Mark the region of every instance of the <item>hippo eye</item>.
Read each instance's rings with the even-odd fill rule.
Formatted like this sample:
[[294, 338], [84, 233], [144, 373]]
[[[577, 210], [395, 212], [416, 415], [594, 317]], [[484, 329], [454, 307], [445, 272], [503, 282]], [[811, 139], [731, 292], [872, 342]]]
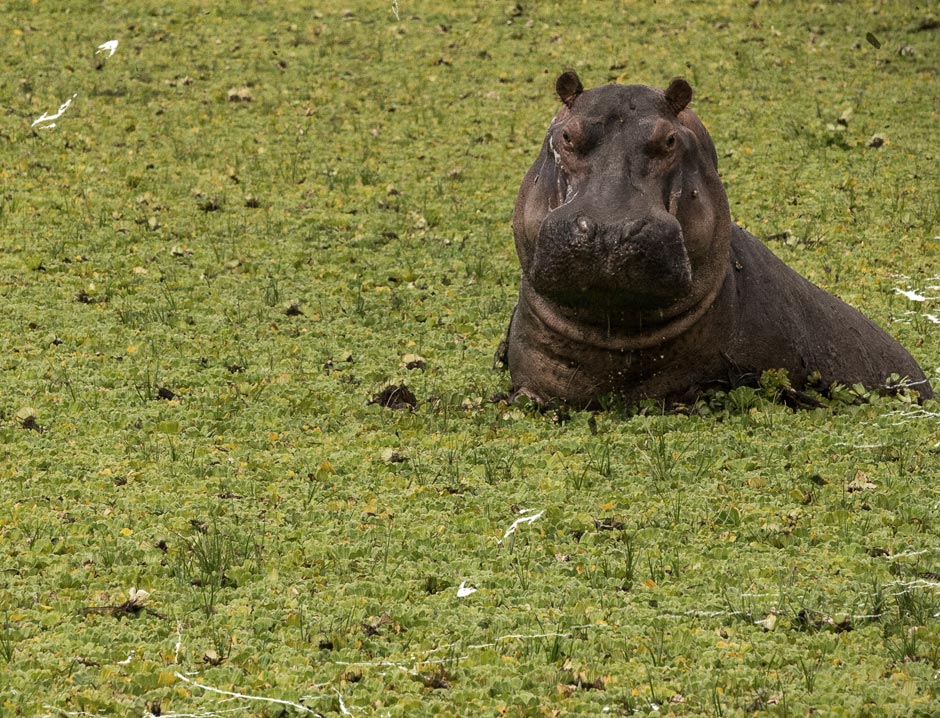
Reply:
[[670, 150], [675, 146], [676, 142], [676, 138], [675, 134], [670, 134], [665, 141], [665, 147]]
[[570, 136], [567, 131], [563, 131], [562, 135], [563, 139], [567, 144], [571, 144], [571, 141]]

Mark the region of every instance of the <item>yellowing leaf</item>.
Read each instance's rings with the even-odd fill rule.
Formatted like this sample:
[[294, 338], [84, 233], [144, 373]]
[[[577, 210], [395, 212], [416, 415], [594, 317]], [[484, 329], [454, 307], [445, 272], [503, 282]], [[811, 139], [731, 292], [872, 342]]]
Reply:
[[320, 463], [316, 472], [316, 478], [319, 480], [324, 480], [330, 476], [336, 475], [336, 471], [330, 461], [324, 461]]

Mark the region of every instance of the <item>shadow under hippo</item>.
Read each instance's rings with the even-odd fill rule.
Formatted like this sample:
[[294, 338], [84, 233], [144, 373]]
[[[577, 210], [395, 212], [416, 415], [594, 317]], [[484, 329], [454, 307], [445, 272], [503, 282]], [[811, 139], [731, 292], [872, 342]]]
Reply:
[[560, 401], [576, 407], [597, 406], [600, 398], [614, 394], [630, 405], [647, 398], [670, 404], [691, 402], [702, 391], [757, 384], [764, 370], [785, 369], [793, 388], [801, 391], [811, 378], [816, 386], [861, 384], [870, 389], [914, 388], [921, 399], [932, 398], [933, 390], [915, 360], [899, 343], [859, 312], [796, 274], [754, 237], [732, 222], [727, 198], [717, 171], [717, 154], [705, 127], [687, 106], [693, 93], [686, 80], [675, 79], [665, 91], [638, 85], [607, 85], [585, 91], [576, 73], [568, 71], [559, 76], [555, 87], [563, 106], [551, 122], [538, 157], [524, 177], [514, 211], [513, 230], [522, 273], [518, 299], [500, 356], [511, 373], [514, 396], [526, 395], [541, 403]]

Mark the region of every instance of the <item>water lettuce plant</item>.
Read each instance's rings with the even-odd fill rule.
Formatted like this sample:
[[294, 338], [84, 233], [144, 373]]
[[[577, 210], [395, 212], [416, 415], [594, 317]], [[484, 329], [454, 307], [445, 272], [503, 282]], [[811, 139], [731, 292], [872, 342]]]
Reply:
[[568, 66], [592, 85], [613, 81], [662, 85], [681, 74], [695, 87], [695, 109], [714, 137], [734, 216], [801, 273], [866, 312], [909, 347], [932, 378], [940, 364], [937, 316], [940, 203], [936, 148], [938, 19], [928, 7], [905, 3], [448, 3], [426, 0], [272, 3], [8, 1], [3, 4], [0, 152], [0, 457], [0, 715], [691, 716], [936, 716], [940, 665], [937, 405], [843, 390], [826, 407], [797, 411], [774, 399], [781, 376], [666, 415], [654, 405], [579, 412], [506, 403], [508, 378], [490, 366], [510, 313], [518, 274], [508, 223], [517, 186], [556, 107], [550, 83]]

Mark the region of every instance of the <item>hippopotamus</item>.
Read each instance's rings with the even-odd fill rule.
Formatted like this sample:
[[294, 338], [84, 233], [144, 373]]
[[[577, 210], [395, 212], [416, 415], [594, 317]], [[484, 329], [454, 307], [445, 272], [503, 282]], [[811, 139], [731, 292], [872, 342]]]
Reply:
[[785, 370], [793, 392], [839, 384], [876, 389], [912, 388], [922, 400], [933, 396], [932, 388], [915, 360], [895, 339], [853, 308], [808, 281], [786, 265], [752, 235], [732, 221], [712, 138], [689, 106], [693, 90], [685, 79], [675, 78], [665, 91], [642, 85], [606, 85], [586, 90], [575, 72], [566, 71], [557, 78], [555, 89], [562, 105], [548, 127], [539, 155], [522, 180], [511, 225], [522, 270], [518, 298], [500, 355], [510, 371], [514, 397], [527, 396], [541, 404], [557, 401], [576, 407], [595, 407], [612, 395], [631, 405], [649, 399], [668, 405], [690, 403], [703, 392], [758, 384], [763, 371]]

